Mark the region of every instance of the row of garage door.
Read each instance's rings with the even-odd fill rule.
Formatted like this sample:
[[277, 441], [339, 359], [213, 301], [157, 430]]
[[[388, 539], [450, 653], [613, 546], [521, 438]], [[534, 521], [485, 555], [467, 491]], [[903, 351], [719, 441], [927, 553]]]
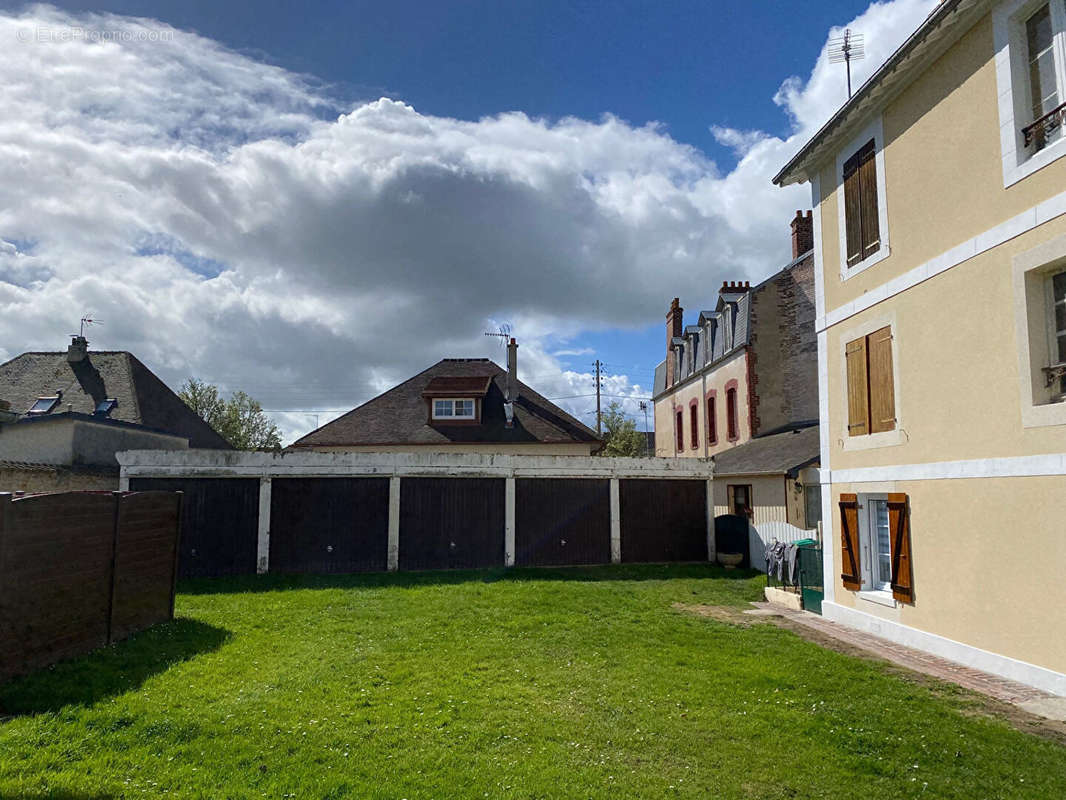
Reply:
[[[269, 571], [296, 573], [346, 573], [387, 569], [389, 510], [389, 478], [354, 478], [276, 478], [272, 481], [269, 550]], [[424, 570], [498, 567], [505, 564], [505, 480], [501, 478], [403, 478], [400, 485], [399, 569]], [[611, 561], [610, 487], [608, 479], [519, 479], [515, 483], [515, 564], [533, 566], [603, 564]], [[186, 479], [132, 478], [130, 490], [182, 490], [185, 494], [179, 573], [183, 577], [255, 573], [257, 560], [259, 479]], [[694, 480], [619, 480], [621, 561], [639, 563], [699, 561], [707, 558], [706, 481]]]

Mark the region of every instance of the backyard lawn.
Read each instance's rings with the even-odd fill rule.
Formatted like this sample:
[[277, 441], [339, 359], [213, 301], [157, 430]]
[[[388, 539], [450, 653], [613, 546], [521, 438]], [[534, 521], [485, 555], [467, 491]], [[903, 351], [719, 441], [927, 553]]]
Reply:
[[1018, 730], [984, 712], [989, 704], [961, 690], [902, 678], [880, 664], [828, 651], [772, 624], [741, 626], [676, 610], [674, 603], [741, 607], [760, 596], [763, 579], [700, 565], [323, 578], [247, 578], [182, 584], [176, 620], [108, 649], [0, 687], [0, 788], [0, 797], [111, 798], [166, 796], [205, 798], [799, 798], [872, 796], [898, 798], [1066, 798], [1066, 746]]

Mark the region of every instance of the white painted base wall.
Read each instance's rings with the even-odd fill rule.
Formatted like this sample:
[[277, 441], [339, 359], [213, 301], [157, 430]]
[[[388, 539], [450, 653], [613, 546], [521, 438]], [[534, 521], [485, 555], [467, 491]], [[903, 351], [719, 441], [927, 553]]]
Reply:
[[1038, 666], [980, 649], [963, 643], [910, 627], [824, 600], [822, 604], [822, 614], [825, 618], [880, 637], [960, 664], [1062, 696], [1066, 696], [1066, 675]]

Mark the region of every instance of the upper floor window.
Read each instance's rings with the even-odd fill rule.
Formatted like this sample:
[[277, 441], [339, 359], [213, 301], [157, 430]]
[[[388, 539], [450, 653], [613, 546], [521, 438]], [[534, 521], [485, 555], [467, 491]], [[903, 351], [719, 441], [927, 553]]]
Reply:
[[856, 153], [844, 162], [843, 171], [845, 206], [847, 267], [854, 266], [876, 253], [880, 246], [880, 242], [875, 154], [875, 143], [872, 138]]
[[1046, 369], [1049, 383], [1057, 389], [1055, 400], [1066, 399], [1066, 269], [1048, 276], [1045, 283], [1048, 306], [1047, 318], [1048, 322], [1050, 364]]
[[738, 427], [737, 392], [736, 387], [731, 387], [726, 390], [727, 412], [727, 436], [730, 441], [734, 441], [739, 438]]
[[699, 411], [697, 401], [694, 401], [690, 406], [690, 440], [692, 449], [697, 449], [699, 445], [699, 422], [698, 413]]
[[845, 349], [847, 384], [848, 436], [858, 436], [895, 430], [896, 424], [891, 325], [847, 343]]
[[712, 395], [707, 400], [707, 431], [708, 443], [712, 445], [716, 444], [718, 439], [717, 435], [716, 406], [716, 397]]
[[475, 400], [467, 398], [461, 399], [433, 399], [433, 419], [475, 419]]
[[838, 185], [837, 193], [838, 221], [840, 234], [840, 274], [843, 281], [889, 256], [883, 133], [881, 117], [876, 117], [848, 146], [839, 151], [836, 162]]
[[1066, 153], [1066, 148], [1055, 146], [1064, 140], [1063, 127], [1066, 117], [1066, 0], [1012, 0], [1001, 5], [994, 13], [995, 49], [1002, 55], [995, 60], [1000, 104], [1001, 143], [1004, 166], [1004, 183], [1008, 186]]

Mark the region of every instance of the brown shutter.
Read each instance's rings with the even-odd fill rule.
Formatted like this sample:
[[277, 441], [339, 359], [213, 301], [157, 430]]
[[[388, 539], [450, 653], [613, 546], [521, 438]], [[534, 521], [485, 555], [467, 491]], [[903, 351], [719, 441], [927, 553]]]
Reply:
[[913, 581], [908, 504], [907, 494], [888, 494], [887, 500], [891, 547], [891, 565], [892, 569], [891, 582], [893, 597], [902, 603], [913, 603]]
[[861, 584], [858, 520], [858, 500], [856, 494], [841, 494], [839, 504], [841, 515], [841, 555], [842, 571], [841, 578], [846, 589], [860, 590]]
[[859, 159], [855, 156], [845, 162], [843, 172], [845, 212], [846, 257], [848, 267], [862, 260], [861, 196], [860, 187]]
[[865, 259], [878, 250], [880, 245], [876, 166], [874, 141], [870, 141], [858, 155], [859, 164], [858, 168], [861, 204], [862, 249], [861, 258]]
[[848, 430], [849, 436], [865, 435], [870, 431], [869, 420], [867, 354], [866, 337], [847, 343], [845, 352], [847, 372]]
[[870, 432], [875, 433], [893, 430], [896, 426], [894, 402], [893, 364], [892, 353], [892, 331], [890, 325], [871, 334], [867, 338], [868, 363]]

